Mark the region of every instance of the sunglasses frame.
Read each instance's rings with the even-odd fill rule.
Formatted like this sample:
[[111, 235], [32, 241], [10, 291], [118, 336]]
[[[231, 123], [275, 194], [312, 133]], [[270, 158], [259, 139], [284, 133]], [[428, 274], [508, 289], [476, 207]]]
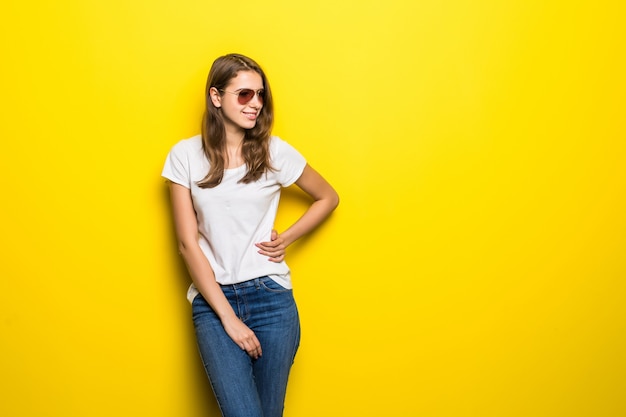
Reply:
[[[256, 96], [258, 96], [260, 103], [263, 104], [264, 100], [265, 89], [254, 90], [247, 88], [242, 88], [233, 92], [223, 89], [219, 89], [219, 91], [235, 95], [237, 95], [237, 100], [240, 105], [245, 105], [249, 103]], [[251, 92], [252, 94], [248, 99], [242, 98], [242, 92], [244, 95]]]

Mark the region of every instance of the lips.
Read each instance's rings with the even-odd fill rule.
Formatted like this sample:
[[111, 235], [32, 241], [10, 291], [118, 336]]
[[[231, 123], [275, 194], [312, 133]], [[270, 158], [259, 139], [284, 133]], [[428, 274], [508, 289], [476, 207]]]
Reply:
[[247, 112], [243, 112], [244, 115], [247, 119], [252, 120], [256, 120], [257, 116], [257, 113], [255, 112], [251, 113]]

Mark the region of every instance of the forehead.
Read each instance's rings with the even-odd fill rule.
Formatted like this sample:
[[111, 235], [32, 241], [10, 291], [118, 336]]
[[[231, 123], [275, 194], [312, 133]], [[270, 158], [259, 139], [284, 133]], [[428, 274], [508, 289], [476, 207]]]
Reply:
[[248, 70], [246, 71], [239, 71], [235, 77], [230, 80], [228, 86], [236, 90], [238, 89], [247, 88], [256, 90], [264, 88], [262, 77], [257, 72]]

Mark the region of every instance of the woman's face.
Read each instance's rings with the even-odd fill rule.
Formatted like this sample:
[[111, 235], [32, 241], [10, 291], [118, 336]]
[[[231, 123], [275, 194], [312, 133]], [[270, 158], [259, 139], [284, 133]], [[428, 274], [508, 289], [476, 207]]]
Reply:
[[264, 88], [263, 82], [261, 77], [257, 72], [251, 71], [239, 71], [236, 77], [232, 78], [224, 90], [218, 92], [215, 88], [211, 89], [211, 98], [215, 107], [221, 107], [221, 109], [227, 133], [241, 133], [241, 131], [253, 128], [256, 124], [258, 117], [263, 106], [262, 92]]

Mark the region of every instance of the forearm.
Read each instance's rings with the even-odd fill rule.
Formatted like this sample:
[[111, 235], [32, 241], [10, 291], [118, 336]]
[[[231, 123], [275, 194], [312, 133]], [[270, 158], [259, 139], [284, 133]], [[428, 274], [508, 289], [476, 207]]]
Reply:
[[186, 264], [188, 271], [195, 286], [222, 321], [234, 317], [235, 313], [224, 295], [218, 283], [216, 282], [214, 273], [212, 268], [206, 257], [197, 244], [192, 243], [186, 245], [180, 244], [180, 252]]
[[338, 202], [338, 198], [330, 198], [314, 201], [312, 204], [304, 214], [290, 227], [281, 233], [285, 246], [288, 246], [304, 235], [310, 232], [323, 222], [332, 212], [337, 206]]
[[333, 188], [323, 177], [307, 164], [304, 169], [300, 177], [295, 184], [312, 197], [314, 201], [304, 214], [290, 227], [281, 234], [284, 245], [288, 246], [301, 237], [311, 231], [324, 221], [337, 206], [339, 202], [339, 196]]
[[180, 251], [186, 263], [194, 284], [207, 302], [215, 312], [219, 318], [226, 332], [236, 345], [246, 352], [255, 360], [262, 355], [262, 349], [259, 341], [253, 331], [249, 328], [238, 318], [215, 279], [214, 273], [207, 259], [197, 243], [191, 241], [190, 245], [180, 244]]

